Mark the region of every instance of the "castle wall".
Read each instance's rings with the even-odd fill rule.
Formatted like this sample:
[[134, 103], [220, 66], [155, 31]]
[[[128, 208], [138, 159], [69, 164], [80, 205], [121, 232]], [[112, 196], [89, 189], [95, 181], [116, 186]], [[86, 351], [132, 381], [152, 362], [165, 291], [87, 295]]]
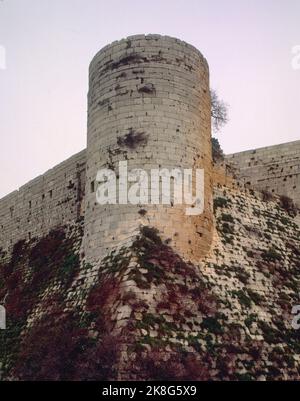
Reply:
[[[87, 148], [0, 200], [0, 249], [7, 250], [19, 240], [44, 235], [54, 227], [75, 221], [85, 215], [84, 239], [82, 248], [88, 262], [96, 262], [118, 244], [125, 245], [131, 242], [141, 225], [153, 226], [159, 229], [163, 238], [171, 240], [172, 245], [184, 257], [196, 260], [208, 253], [212, 238], [212, 184], [235, 186], [226, 165], [231, 164], [235, 167], [237, 177], [242, 187], [249, 186], [289, 196], [300, 206], [300, 141], [273, 146], [227, 155], [224, 165], [212, 167], [210, 133], [210, 117], [209, 72], [207, 63], [199, 51], [192, 46], [177, 39], [158, 35], [137, 35], [108, 45], [95, 56], [90, 65], [88, 104], [88, 141]], [[129, 171], [135, 168], [141, 168], [149, 172], [153, 168], [203, 168], [205, 172], [205, 212], [198, 216], [186, 216], [186, 205], [99, 205], [96, 201], [97, 184], [96, 179], [97, 171], [102, 168], [113, 169], [118, 174], [118, 161], [127, 161]]]
[[[211, 240], [212, 212], [212, 198], [210, 125], [211, 121], [210, 110], [209, 72], [207, 62], [196, 48], [177, 39], [155, 35], [137, 35], [108, 45], [95, 56], [90, 66], [88, 105], [87, 178], [86, 187], [85, 237], [84, 244], [86, 259], [92, 263], [96, 262], [117, 244], [127, 244], [139, 230], [139, 225], [149, 225], [158, 228], [165, 239], [169, 237], [180, 254], [190, 258], [196, 258], [208, 252]], [[133, 205], [129, 204], [99, 205], [96, 201], [97, 184], [96, 180], [97, 170], [104, 168], [114, 169], [118, 174], [118, 161], [128, 161], [128, 169], [141, 168], [148, 172], [153, 168], [205, 168], [205, 212], [198, 216], [187, 216], [185, 212], [186, 205]], [[138, 213], [142, 208], [144, 215]]]
[[232, 164], [236, 169], [236, 174], [239, 181], [244, 185], [248, 185], [258, 189], [264, 189], [275, 194], [290, 196], [300, 207], [300, 140], [288, 143], [251, 150], [233, 154], [226, 156], [226, 160]]
[[[100, 51], [91, 63], [88, 117], [88, 148], [82, 151], [0, 200], [0, 302], [7, 310], [7, 329], [0, 338], [0, 372], [7, 380], [102, 380], [103, 370], [94, 356], [113, 355], [120, 344], [121, 360], [118, 367], [118, 380], [151, 379], [164, 368], [166, 377], [212, 380], [251, 380], [298, 379], [300, 357], [297, 334], [291, 327], [291, 308], [298, 304], [299, 272], [299, 220], [288, 215], [275, 199], [265, 203], [256, 191], [243, 190], [248, 185], [287, 195], [299, 202], [299, 173], [300, 141], [229, 155], [224, 162], [212, 167], [211, 154], [209, 76], [207, 63], [195, 48], [177, 39], [155, 35], [139, 35], [111, 44]], [[175, 168], [203, 168], [205, 172], [205, 212], [198, 216], [185, 215], [186, 205], [100, 205], [96, 203], [96, 176], [99, 169], [108, 167], [118, 173], [118, 161], [128, 161], [128, 169]], [[18, 240], [43, 237], [40, 241], [18, 247], [13, 254], [12, 263], [5, 265], [7, 256], [1, 250], [9, 250]], [[228, 163], [234, 163], [241, 186], [237, 191]], [[139, 231], [140, 225], [153, 226], [159, 229], [159, 236], [151, 229]], [[215, 228], [212, 213], [212, 183], [216, 186], [214, 193]], [[137, 233], [143, 234], [133, 247], [127, 248]], [[78, 354], [78, 343], [82, 341], [89, 346]], [[47, 349], [48, 358], [40, 359], [42, 349]], [[115, 250], [111, 256], [99, 261], [109, 250]], [[194, 265], [184, 262], [180, 256], [195, 261]], [[84, 256], [88, 264], [80, 263], [79, 254]], [[61, 229], [47, 236], [48, 231], [57, 227]], [[171, 355], [178, 359], [168, 361], [165, 357]], [[170, 239], [167, 246], [159, 240]], [[151, 361], [155, 362], [155, 373], [151, 367]], [[142, 359], [149, 355], [156, 359]]]
[[29, 239], [35, 237], [39, 237], [46, 234], [53, 228], [78, 219], [83, 215], [84, 211], [83, 205], [85, 184], [85, 175], [86, 151], [84, 150], [51, 169], [44, 174], [36, 178], [12, 193], [0, 200], [0, 247], [4, 250], [8, 250], [18, 241], [22, 239]]

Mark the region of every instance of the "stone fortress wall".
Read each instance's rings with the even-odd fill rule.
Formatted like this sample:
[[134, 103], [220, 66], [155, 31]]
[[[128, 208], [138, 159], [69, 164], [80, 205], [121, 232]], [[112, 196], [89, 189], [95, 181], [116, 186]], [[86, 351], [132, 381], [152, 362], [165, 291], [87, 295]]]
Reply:
[[231, 164], [236, 170], [236, 176], [241, 184], [262, 190], [263, 189], [279, 195], [285, 195], [293, 199], [296, 204], [300, 207], [300, 140], [287, 143], [231, 154], [226, 156], [226, 161]]
[[[18, 190], [11, 193], [0, 200], [0, 249], [9, 250], [18, 240], [42, 236], [57, 226], [71, 223], [84, 216], [85, 208], [86, 159], [86, 150], [83, 150], [23, 186]], [[289, 196], [299, 205], [300, 201], [300, 141], [288, 143], [227, 155], [225, 160], [236, 168], [235, 173], [239, 181], [246, 185], [248, 181], [249, 185], [272, 192]]]
[[[163, 234], [164, 239], [169, 238], [180, 254], [192, 259], [201, 257], [209, 250], [212, 238], [212, 201], [210, 125], [209, 69], [206, 60], [196, 48], [178, 39], [157, 35], [136, 35], [107, 46], [98, 53], [91, 62], [90, 70], [88, 106], [87, 176], [84, 248], [87, 262], [94, 263], [116, 245], [131, 242], [141, 225], [147, 225], [158, 228]], [[94, 181], [98, 170], [102, 168], [113, 168], [118, 174], [118, 162], [127, 160], [128, 170], [143, 169], [147, 171], [149, 178], [151, 169], [166, 168], [170, 170], [176, 168], [205, 169], [204, 213], [197, 216], [186, 216], [186, 205], [138, 205], [124, 204], [99, 206], [96, 202]], [[150, 195], [150, 179], [147, 187]], [[126, 196], [127, 190], [120, 191]], [[138, 213], [143, 208], [143, 214]]]
[[[96, 262], [113, 246], [130, 240], [141, 224], [158, 227], [165, 238], [170, 238], [174, 247], [179, 253], [192, 259], [196, 259], [204, 255], [210, 245], [212, 237], [212, 188], [214, 177], [212, 170], [210, 135], [209, 71], [206, 61], [197, 49], [177, 39], [155, 35], [138, 35], [109, 44], [97, 54], [90, 65], [90, 86], [88, 98], [88, 137], [87, 148], [0, 200], [0, 250], [10, 250], [17, 241], [45, 235], [53, 228], [85, 218], [84, 239], [82, 249], [87, 261]], [[205, 213], [200, 216], [185, 216], [185, 206], [151, 205], [147, 207], [139, 205], [111, 205], [99, 206], [96, 202], [96, 172], [103, 167], [118, 169], [118, 161], [128, 161], [128, 169], [137, 168], [205, 168]], [[300, 204], [300, 141], [228, 155], [225, 160], [235, 166], [237, 178], [244, 184], [276, 193], [287, 195]]]
[[5, 250], [9, 250], [18, 241], [24, 239], [28, 239], [45, 235], [53, 228], [75, 221], [84, 215], [84, 206], [85, 173], [86, 161], [86, 151], [83, 150], [48, 171], [43, 175], [37, 177], [23, 186], [18, 190], [13, 192], [0, 200], [0, 249]]

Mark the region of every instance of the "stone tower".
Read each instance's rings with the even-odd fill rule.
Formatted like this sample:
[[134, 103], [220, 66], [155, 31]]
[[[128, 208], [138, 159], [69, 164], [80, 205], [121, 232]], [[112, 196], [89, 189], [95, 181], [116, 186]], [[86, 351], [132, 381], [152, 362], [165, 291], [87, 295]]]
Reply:
[[[160, 232], [163, 239], [168, 239], [176, 251], [186, 259], [196, 260], [205, 255], [210, 246], [212, 237], [211, 121], [210, 110], [209, 69], [206, 60], [196, 48], [175, 38], [157, 35], [135, 35], [108, 45], [98, 52], [90, 64], [89, 75], [87, 155], [84, 250], [86, 262], [96, 263], [114, 247], [129, 244], [138, 232], [141, 224], [157, 228]], [[205, 194], [204, 213], [197, 216], [186, 215], [186, 204], [153, 205], [112, 204], [100, 205], [96, 202], [97, 183], [96, 176], [99, 169], [107, 168], [115, 170], [118, 182], [118, 173], [119, 161], [127, 161], [128, 171], [135, 168], [149, 170], [155, 168], [182, 168], [204, 169]]]

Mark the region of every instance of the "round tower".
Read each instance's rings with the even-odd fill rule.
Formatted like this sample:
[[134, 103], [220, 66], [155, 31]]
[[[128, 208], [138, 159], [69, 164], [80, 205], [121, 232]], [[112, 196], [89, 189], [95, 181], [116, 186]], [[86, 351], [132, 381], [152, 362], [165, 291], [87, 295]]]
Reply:
[[[86, 185], [84, 249], [86, 262], [96, 263], [113, 248], [130, 244], [142, 225], [158, 228], [163, 239], [168, 239], [173, 249], [186, 259], [196, 261], [208, 252], [212, 239], [211, 121], [210, 108], [209, 67], [205, 59], [196, 48], [178, 39], [157, 35], [136, 35], [110, 44], [98, 52], [90, 64], [89, 75], [87, 152], [87, 176]], [[204, 211], [199, 214], [187, 214], [187, 204], [176, 201], [172, 200], [164, 205], [161, 197], [159, 205], [151, 197], [151, 169], [167, 169], [204, 169]], [[122, 167], [127, 166], [129, 178], [132, 169], [142, 169], [148, 172], [149, 202], [126, 203], [126, 198], [131, 184], [119, 173], [119, 162], [123, 162]], [[109, 169], [116, 173], [117, 203], [99, 204], [99, 173], [100, 169]], [[175, 177], [171, 175], [171, 188], [175, 186]], [[182, 175], [183, 188], [185, 182]]]

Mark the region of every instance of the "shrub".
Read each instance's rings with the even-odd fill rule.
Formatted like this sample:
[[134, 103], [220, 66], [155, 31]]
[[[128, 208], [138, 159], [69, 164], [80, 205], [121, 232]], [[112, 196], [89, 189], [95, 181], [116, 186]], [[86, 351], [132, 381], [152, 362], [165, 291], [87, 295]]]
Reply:
[[109, 299], [112, 298], [119, 293], [119, 282], [115, 277], [108, 276], [101, 279], [100, 282], [95, 285], [91, 290], [88, 296], [86, 306], [88, 311], [91, 312], [97, 311], [102, 309], [105, 305], [109, 304]]
[[205, 319], [204, 317], [202, 324], [201, 322], [201, 327], [208, 330], [208, 332], [215, 334], [221, 334], [223, 333], [223, 329], [219, 321], [214, 317], [206, 317]]
[[287, 225], [291, 224], [291, 222], [289, 218], [284, 217], [280, 217], [280, 220], [283, 225]]
[[165, 359], [164, 350], [158, 349], [151, 352], [139, 360], [142, 369], [144, 369], [147, 373], [147, 379], [154, 380], [162, 380], [166, 381], [179, 380], [207, 380], [209, 377], [209, 371], [204, 361], [197, 359], [195, 355], [190, 353], [184, 353], [179, 351], [175, 354], [173, 354], [167, 359]]
[[10, 261], [11, 266], [13, 266], [19, 262], [22, 258], [24, 255], [26, 244], [25, 240], [19, 240], [13, 247], [11, 259], [11, 263]]
[[114, 366], [117, 360], [119, 352], [119, 343], [117, 338], [107, 335], [96, 342], [88, 337], [88, 330], [84, 329], [79, 326], [79, 319], [77, 315], [73, 313], [63, 313], [62, 310], [56, 310], [55, 314], [45, 316], [31, 329], [25, 338], [21, 351], [18, 356], [16, 366], [13, 372], [14, 377], [23, 380], [104, 380], [112, 379], [114, 372]]
[[247, 289], [248, 294], [251, 299], [256, 305], [260, 305], [264, 300], [265, 302], [265, 300], [264, 296], [263, 296], [256, 292], [250, 289]]
[[75, 364], [75, 371], [72, 378], [74, 380], [104, 381], [116, 379], [117, 369], [117, 364], [120, 354], [121, 337], [109, 334], [105, 334], [97, 343], [90, 343], [86, 349], [80, 354], [79, 354]]
[[73, 353], [78, 353], [84, 345], [84, 333], [81, 329], [77, 329], [74, 321], [74, 317], [70, 314], [66, 315], [61, 314], [59, 320], [49, 316], [45, 317], [31, 329], [25, 338], [21, 348], [13, 374], [17, 378], [23, 380], [63, 380], [70, 379], [72, 375], [74, 360], [72, 362], [70, 356]]
[[162, 244], [162, 241], [160, 237], [159, 236], [159, 232], [156, 228], [147, 226], [142, 226], [140, 230], [142, 236], [152, 241], [153, 243], [158, 244]]
[[250, 329], [253, 323], [257, 321], [257, 315], [255, 314], [250, 314], [245, 320], [245, 322], [244, 320], [246, 326]]
[[282, 341], [281, 333], [277, 330], [272, 327], [267, 323], [263, 321], [259, 321], [258, 324], [259, 327], [262, 331], [266, 342], [270, 344], [274, 344], [279, 343]]
[[221, 221], [222, 220], [225, 222], [234, 223], [234, 218], [231, 216], [233, 215], [222, 213], [221, 217]]
[[228, 201], [227, 199], [222, 197], [219, 197], [214, 199], [214, 210], [216, 210], [218, 208], [223, 208], [228, 206]]
[[226, 222], [225, 221], [222, 225], [222, 232], [225, 234], [234, 234], [234, 229], [232, 225], [231, 225]]
[[248, 257], [253, 258], [254, 256], [254, 255], [253, 251], [249, 250], [248, 250], [246, 254], [247, 254]]
[[213, 137], [211, 138], [212, 148], [212, 153], [213, 161], [215, 162], [219, 161], [223, 161], [225, 157], [224, 158], [224, 153], [217, 138]]
[[274, 247], [271, 247], [270, 249], [263, 252], [262, 254], [262, 258], [267, 261], [274, 262], [281, 260], [281, 255], [276, 251]]
[[280, 205], [290, 216], [295, 217], [297, 214], [298, 210], [292, 199], [287, 196], [282, 195], [281, 197], [280, 195]]
[[237, 296], [241, 305], [243, 305], [248, 308], [252, 307], [251, 306], [251, 300], [245, 293], [245, 291], [241, 290], [237, 290], [239, 291], [233, 291], [232, 294]]
[[70, 253], [70, 254], [66, 256], [61, 267], [59, 268], [58, 272], [58, 276], [60, 280], [66, 284], [70, 284], [72, 281], [78, 270], [79, 266], [79, 256], [73, 253]]

